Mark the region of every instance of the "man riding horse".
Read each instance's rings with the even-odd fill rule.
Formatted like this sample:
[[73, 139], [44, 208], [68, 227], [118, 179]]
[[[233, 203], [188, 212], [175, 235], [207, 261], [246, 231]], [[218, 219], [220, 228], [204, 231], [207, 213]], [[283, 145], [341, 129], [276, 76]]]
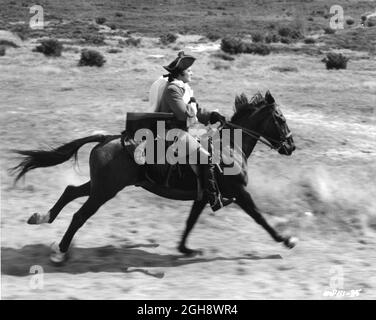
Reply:
[[[145, 170], [134, 158], [135, 145], [131, 143], [125, 144], [123, 139], [124, 135], [106, 135], [98, 134], [76, 139], [51, 150], [18, 150], [17, 153], [23, 156], [22, 161], [12, 170], [17, 173], [16, 181], [25, 175], [28, 171], [40, 168], [55, 166], [77, 157], [78, 150], [87, 143], [97, 143], [90, 153], [89, 161], [90, 171], [90, 180], [78, 186], [69, 185], [54, 205], [44, 214], [36, 212], [27, 220], [29, 224], [52, 224], [65, 206], [76, 198], [89, 197], [73, 216], [70, 224], [60, 242], [53, 245], [50, 257], [51, 262], [61, 265], [68, 259], [68, 250], [76, 233], [99, 208], [127, 186], [138, 186], [163, 197], [178, 200], [194, 200], [182, 237], [178, 246], [178, 251], [186, 255], [191, 255], [198, 252], [187, 247], [186, 243], [189, 235], [210, 198], [214, 209], [221, 207], [220, 198], [216, 192], [213, 170], [213, 164], [199, 166], [207, 173], [206, 187], [208, 196], [198, 199], [196, 193], [171, 197], [171, 193], [157, 185], [151, 185], [145, 179]], [[237, 175], [217, 175], [218, 184], [224, 197], [231, 199], [260, 225], [264, 228], [273, 239], [289, 248], [293, 248], [298, 240], [294, 237], [282, 234], [268, 223], [255, 204], [247, 188], [248, 180], [247, 161], [259, 140], [282, 155], [291, 156], [295, 149], [295, 143], [284, 116], [271, 93], [267, 91], [264, 97], [259, 92], [250, 100], [243, 94], [235, 99], [235, 110], [230, 120], [222, 126], [230, 131], [241, 130], [242, 138], [240, 144], [233, 141], [241, 150], [241, 170]], [[186, 101], [187, 84], [190, 80], [191, 74], [189, 67], [194, 63], [194, 58], [180, 54], [178, 58], [165, 68], [169, 71], [169, 81], [162, 92], [158, 110], [172, 112], [179, 118], [185, 120], [187, 131], [183, 131], [181, 142], [193, 141], [192, 145], [203, 155], [210, 154], [187, 132], [201, 121], [205, 124], [224, 121], [224, 117], [215, 112], [209, 113], [194, 106], [192, 96]], [[224, 156], [220, 165], [226, 170]], [[197, 181], [190, 181], [192, 189]]]
[[218, 210], [229, 203], [232, 200], [223, 199], [217, 185], [215, 178], [215, 164], [212, 163], [210, 150], [206, 150], [198, 141], [197, 136], [194, 132], [199, 128], [205, 132], [210, 128], [203, 126], [209, 123], [213, 124], [218, 122], [223, 123], [226, 121], [225, 117], [215, 111], [209, 112], [202, 108], [199, 108], [193, 95], [193, 91], [188, 84], [191, 80], [192, 76], [192, 72], [191, 67], [195, 60], [193, 56], [184, 54], [184, 52], [179, 52], [178, 57], [167, 66], [163, 66], [169, 73], [162, 77], [168, 77], [167, 82], [161, 78], [154, 82], [150, 90], [150, 100], [155, 112], [160, 112], [173, 113], [177, 119], [186, 123], [186, 128], [180, 135], [177, 144], [187, 146], [188, 154], [198, 152], [198, 159], [209, 159], [208, 163], [201, 163], [199, 167], [205, 192], [213, 211]]

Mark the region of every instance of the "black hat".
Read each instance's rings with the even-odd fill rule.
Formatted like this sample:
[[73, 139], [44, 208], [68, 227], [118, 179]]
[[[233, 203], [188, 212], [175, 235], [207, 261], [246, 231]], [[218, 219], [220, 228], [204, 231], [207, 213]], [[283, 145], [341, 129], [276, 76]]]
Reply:
[[193, 56], [187, 55], [184, 54], [184, 51], [179, 52], [179, 53], [177, 58], [167, 66], [163, 66], [167, 71], [171, 73], [174, 72], [186, 70], [188, 68], [193, 64], [196, 59]]

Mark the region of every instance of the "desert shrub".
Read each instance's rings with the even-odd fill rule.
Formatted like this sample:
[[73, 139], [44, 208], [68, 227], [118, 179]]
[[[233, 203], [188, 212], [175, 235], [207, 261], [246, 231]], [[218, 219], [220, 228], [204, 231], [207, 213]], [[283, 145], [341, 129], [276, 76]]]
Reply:
[[367, 27], [372, 27], [376, 26], [376, 18], [370, 18], [372, 19], [368, 19], [367, 22]]
[[41, 44], [36, 47], [33, 51], [42, 53], [47, 56], [57, 57], [60, 56], [63, 49], [63, 45], [57, 40], [55, 39], [46, 39], [41, 41]]
[[141, 38], [136, 38], [130, 37], [124, 41], [125, 45], [129, 46], [138, 47], [140, 46], [141, 42]]
[[206, 38], [210, 40], [211, 41], [215, 41], [221, 38], [221, 35], [217, 33], [211, 32], [210, 32], [206, 34]]
[[224, 52], [228, 53], [233, 54], [241, 53], [242, 51], [241, 46], [242, 42], [241, 40], [237, 38], [232, 38], [228, 37], [221, 40], [221, 48]]
[[230, 37], [222, 39], [221, 46], [221, 48], [224, 52], [232, 54], [244, 53], [255, 54], [266, 55], [270, 53], [270, 47], [264, 44], [257, 43], [253, 43], [245, 42], [238, 38], [231, 38]]
[[296, 40], [302, 38], [303, 36], [301, 31], [297, 28], [292, 28], [287, 26], [283, 26], [278, 29], [278, 34], [282, 37], [288, 38]]
[[286, 44], [290, 44], [292, 42], [291, 38], [287, 37], [281, 37], [280, 40], [280, 42]]
[[272, 35], [268, 34], [266, 35], [264, 41], [265, 39], [265, 43], [269, 44], [272, 43]]
[[5, 46], [0, 46], [0, 56], [5, 56], [6, 52], [6, 50]]
[[110, 49], [106, 52], [113, 54], [119, 53], [123, 51], [121, 50], [116, 48], [112, 48]]
[[219, 52], [217, 53], [212, 54], [212, 57], [220, 59], [227, 61], [232, 61], [236, 59], [232, 56], [224, 52]]
[[312, 17], [308, 17], [307, 20], [310, 21], [314, 21], [314, 18]]
[[0, 46], [5, 46], [3, 47], [10, 46], [8, 47], [18, 48], [19, 46], [12, 41], [5, 39], [0, 39]]
[[277, 34], [272, 34], [271, 37], [271, 42], [274, 43], [280, 42], [280, 36]]
[[172, 43], [174, 43], [177, 39], [177, 35], [176, 35], [172, 33], [169, 33], [161, 35], [159, 39], [162, 44], [165, 45]]
[[101, 25], [105, 23], [106, 22], [106, 18], [104, 17], [97, 17], [95, 20], [96, 23]]
[[103, 45], [105, 45], [105, 39], [104, 35], [97, 33], [88, 33], [83, 35], [83, 38], [86, 44]]
[[281, 41], [281, 37], [277, 34], [275, 33], [271, 33], [273, 34], [268, 33], [265, 37], [265, 42], [268, 43], [276, 43]]
[[278, 34], [282, 37], [289, 37], [290, 35], [290, 30], [291, 32], [290, 28], [286, 27], [280, 27], [278, 30]]
[[354, 20], [354, 19], [350, 17], [346, 19], [347, 26], [348, 25], [353, 25], [355, 21]]
[[334, 34], [335, 33], [335, 29], [333, 29], [329, 27], [325, 27], [324, 30], [325, 34]]
[[290, 66], [285, 66], [281, 67], [277, 66], [275, 66], [271, 68], [272, 71], [285, 72], [298, 72], [298, 68]]
[[314, 10], [316, 11], [312, 11], [311, 14], [320, 16], [324, 16], [325, 15], [325, 11], [323, 10]]
[[259, 33], [260, 32], [256, 32], [252, 34], [252, 41], [256, 43], [261, 42], [265, 41], [264, 40], [264, 38], [263, 34]]
[[262, 44], [252, 44], [247, 48], [248, 50], [249, 51], [245, 53], [249, 53], [262, 55], [266, 55], [270, 54], [271, 51], [269, 46]]
[[96, 50], [92, 50], [85, 49], [81, 51], [81, 57], [79, 61], [78, 66], [94, 66], [101, 67], [106, 61], [102, 54]]
[[307, 38], [305, 38], [304, 41], [305, 44], [313, 44], [317, 41], [313, 38], [309, 37]]
[[124, 14], [120, 12], [116, 12], [115, 15], [117, 17], [122, 17], [123, 15]]
[[112, 30], [116, 30], [117, 28], [116, 24], [115, 23], [112, 23], [108, 24], [108, 27]]
[[326, 57], [321, 61], [324, 62], [326, 64], [326, 68], [329, 70], [330, 69], [346, 69], [347, 67], [348, 58], [339, 53], [328, 53]]
[[210, 16], [214, 16], [217, 14], [211, 11], [207, 11], [207, 15]]

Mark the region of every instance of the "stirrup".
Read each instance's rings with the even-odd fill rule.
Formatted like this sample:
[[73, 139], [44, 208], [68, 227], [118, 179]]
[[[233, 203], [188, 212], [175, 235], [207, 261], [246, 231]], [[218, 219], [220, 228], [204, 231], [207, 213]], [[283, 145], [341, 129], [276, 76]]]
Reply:
[[214, 204], [210, 204], [211, 208], [213, 211], [214, 212], [215, 212], [219, 210], [224, 207], [223, 203], [222, 202], [218, 197]]
[[222, 198], [222, 196], [220, 194], [215, 196], [215, 199], [214, 203], [210, 202], [210, 199], [209, 202], [211, 207], [214, 212], [217, 211], [222, 208], [234, 202], [234, 199], [232, 198], [228, 199], [226, 198]]
[[222, 201], [221, 196], [214, 193], [208, 193], [208, 197], [209, 203], [213, 211], [213, 212], [217, 211], [223, 207], [224, 206]]

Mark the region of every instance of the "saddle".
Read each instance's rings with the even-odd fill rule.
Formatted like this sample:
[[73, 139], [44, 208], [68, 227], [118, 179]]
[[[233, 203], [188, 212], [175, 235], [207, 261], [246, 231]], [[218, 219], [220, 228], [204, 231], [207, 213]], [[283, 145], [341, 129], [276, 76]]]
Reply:
[[[152, 164], [147, 163], [143, 164], [144, 169], [144, 178], [148, 183], [161, 188], [169, 189], [173, 192], [176, 191], [181, 198], [185, 193], [190, 198], [192, 194], [196, 194], [196, 199], [201, 199], [203, 193], [200, 176], [197, 165], [183, 164], [178, 163], [172, 165], [168, 163], [161, 164], [157, 164], [157, 152], [154, 152], [154, 160]], [[134, 145], [135, 149], [142, 143], [146, 143], [146, 140], [142, 141], [135, 141], [135, 135], [138, 130], [143, 129], [145, 134], [149, 129], [153, 136], [154, 150], [157, 150], [158, 139], [165, 139], [161, 135], [160, 127], [163, 126], [165, 131], [161, 133], [166, 134], [169, 129], [185, 129], [186, 125], [185, 121], [180, 121], [176, 119], [173, 113], [133, 113], [127, 113], [125, 129], [122, 133], [122, 145], [125, 146], [125, 141]], [[165, 146], [164, 155], [174, 141], [164, 141]]]
[[146, 113], [142, 113], [128, 112], [126, 116], [125, 129], [129, 137], [133, 138], [136, 132], [141, 129], [147, 129], [151, 131], [156, 138], [159, 134], [158, 129], [158, 123], [163, 124], [166, 131], [176, 128], [180, 129], [185, 130], [186, 126], [185, 121], [181, 121], [176, 119], [173, 113], [164, 113], [160, 112]]

